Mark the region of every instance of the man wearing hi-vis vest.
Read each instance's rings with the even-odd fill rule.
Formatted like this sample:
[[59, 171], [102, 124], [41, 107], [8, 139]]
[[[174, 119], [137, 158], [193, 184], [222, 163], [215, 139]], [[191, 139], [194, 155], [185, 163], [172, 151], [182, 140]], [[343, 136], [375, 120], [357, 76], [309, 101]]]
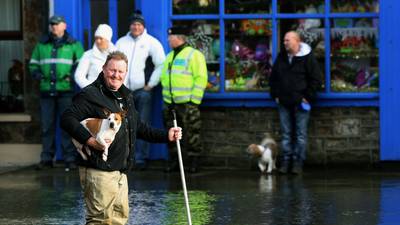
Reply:
[[[200, 138], [200, 130], [201, 126], [199, 105], [200, 105], [203, 97], [207, 82], [207, 68], [204, 55], [200, 52], [187, 44], [187, 35], [191, 32], [186, 27], [171, 27], [168, 31], [168, 41], [170, 46], [173, 50], [167, 55], [161, 76], [162, 91], [164, 104], [164, 108], [163, 113], [165, 126], [168, 128], [173, 126], [173, 117], [172, 110], [175, 110], [178, 124], [183, 129], [184, 133], [182, 141], [182, 154], [188, 158], [189, 172], [194, 173], [198, 172], [199, 158], [202, 148]], [[169, 147], [170, 156], [166, 167], [165, 172], [177, 171], [179, 167], [176, 148], [172, 143]]]

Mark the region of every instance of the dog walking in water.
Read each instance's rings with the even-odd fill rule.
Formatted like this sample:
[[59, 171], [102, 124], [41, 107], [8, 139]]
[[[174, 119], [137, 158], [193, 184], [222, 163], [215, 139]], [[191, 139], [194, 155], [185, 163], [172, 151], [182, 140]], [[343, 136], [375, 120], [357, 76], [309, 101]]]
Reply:
[[275, 141], [268, 132], [267, 134], [266, 132], [264, 139], [262, 140], [260, 144], [253, 144], [249, 145], [247, 149], [247, 153], [248, 153], [257, 158], [258, 158], [258, 166], [261, 172], [270, 174], [275, 168], [276, 170], [276, 161], [278, 153], [277, 145]]

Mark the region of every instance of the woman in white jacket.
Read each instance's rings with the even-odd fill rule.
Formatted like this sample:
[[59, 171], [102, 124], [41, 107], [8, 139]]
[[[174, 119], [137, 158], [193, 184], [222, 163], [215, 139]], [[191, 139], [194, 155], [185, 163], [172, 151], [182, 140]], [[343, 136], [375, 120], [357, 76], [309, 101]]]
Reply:
[[114, 45], [111, 41], [112, 35], [112, 29], [109, 25], [105, 24], [100, 24], [96, 30], [94, 35], [95, 41], [93, 48], [85, 52], [81, 58], [78, 66], [75, 72], [75, 80], [79, 87], [83, 88], [92, 83], [98, 76], [101, 71], [104, 64], [109, 53], [115, 51], [116, 49]]

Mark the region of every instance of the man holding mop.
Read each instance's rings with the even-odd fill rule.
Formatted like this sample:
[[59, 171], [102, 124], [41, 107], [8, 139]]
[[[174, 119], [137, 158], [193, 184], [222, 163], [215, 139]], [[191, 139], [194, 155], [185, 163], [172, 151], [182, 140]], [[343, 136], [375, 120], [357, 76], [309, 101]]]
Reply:
[[[85, 88], [74, 97], [72, 105], [63, 113], [61, 121], [61, 127], [75, 139], [89, 149], [91, 154], [87, 155], [88, 160], [79, 159], [79, 174], [85, 202], [86, 214], [86, 224], [105, 224], [122, 225], [127, 223], [129, 213], [127, 172], [132, 164], [131, 155], [134, 154], [134, 149], [136, 138], [141, 138], [147, 141], [156, 142], [178, 142], [181, 137], [182, 133], [180, 128], [176, 126], [168, 130], [156, 129], [141, 121], [135, 108], [132, 95], [128, 88], [123, 85], [126, 76], [128, 61], [126, 56], [121, 52], [116, 51], [109, 54], [103, 67], [102, 71], [94, 82]], [[87, 118], [105, 118], [104, 110], [112, 112], [126, 111], [125, 115], [122, 121], [121, 126], [109, 148], [109, 153], [106, 162], [102, 158], [102, 151], [106, 148], [95, 139], [79, 122]]]

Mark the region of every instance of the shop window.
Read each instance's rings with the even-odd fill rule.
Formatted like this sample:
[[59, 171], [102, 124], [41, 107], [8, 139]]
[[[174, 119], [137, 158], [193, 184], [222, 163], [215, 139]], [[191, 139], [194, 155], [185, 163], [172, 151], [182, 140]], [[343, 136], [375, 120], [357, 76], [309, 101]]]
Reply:
[[252, 13], [259, 14], [271, 13], [271, 8], [272, 8], [271, 4], [271, 0], [255, 0], [251, 1], [245, 0], [234, 0], [232, 1], [225, 1], [225, 13], [230, 14], [248, 14]]
[[338, 18], [336, 19], [331, 19], [331, 90], [339, 92], [377, 92], [379, 87], [378, 53], [378, 19], [360, 18]]
[[340, 13], [371, 13], [373, 12], [378, 13], [379, 11], [379, 2], [376, 0], [351, 0], [353, 1], [345, 0], [332, 0], [331, 5], [331, 12]]
[[134, 12], [135, 6], [135, 1], [129, 0], [118, 0], [118, 37], [121, 37], [126, 35], [129, 30], [129, 28], [130, 24], [128, 19], [130, 15]]
[[85, 48], [88, 49], [92, 48], [92, 47], [94, 40], [94, 33], [96, 30], [99, 24], [109, 24], [109, 1], [107, 0], [90, 0], [90, 10], [91, 14], [90, 21], [90, 34], [87, 35], [91, 37], [92, 37], [90, 43], [85, 44]]
[[0, 112], [20, 112], [24, 111], [24, 82], [25, 74], [24, 76], [23, 51], [22, 22], [21, 10], [22, 12], [22, 5], [21, 1], [9, 0], [0, 1], [0, 51], [1, 55], [0, 60], [0, 103], [3, 107], [0, 107]]
[[225, 44], [226, 48], [225, 55], [225, 91], [266, 91], [268, 88], [268, 81], [272, 68], [272, 59], [271, 48], [272, 44], [271, 39], [272, 32], [271, 25], [271, 20], [261, 19], [247, 19], [243, 20], [228, 20], [225, 24]]
[[188, 36], [188, 43], [203, 53], [206, 59], [208, 72], [208, 80], [207, 91], [214, 92], [219, 91], [220, 85], [220, 67], [219, 63], [220, 57], [220, 47], [219, 30], [219, 26], [218, 21], [212, 20], [186, 20], [184, 21], [178, 21], [174, 22], [174, 25], [183, 26], [191, 28], [192, 35]]
[[217, 0], [173, 0], [173, 14], [217, 14], [219, 9], [219, 1]]
[[[186, 23], [194, 29], [200, 25], [187, 21], [195, 21], [199, 14], [207, 13], [211, 15], [200, 15], [213, 29], [201, 28], [212, 32], [206, 33], [207, 38], [197, 40], [196, 46], [208, 46], [209, 56], [207, 60], [209, 68], [210, 86], [206, 95], [213, 102], [226, 99], [227, 105], [232, 105], [233, 99], [239, 100], [237, 105], [243, 105], [243, 99], [249, 99], [250, 105], [258, 105], [260, 99], [268, 98], [268, 81], [271, 71], [271, 67], [274, 59], [283, 48], [283, 38], [286, 31], [294, 30], [299, 33], [303, 41], [310, 45], [319, 63], [324, 76], [320, 92], [322, 98], [329, 99], [333, 105], [342, 104], [349, 105], [349, 99], [358, 105], [357, 98], [363, 99], [363, 104], [377, 105], [379, 86], [379, 57], [378, 53], [379, 43], [378, 37], [379, 5], [379, 0], [299, 0], [295, 1], [287, 0], [236, 0], [204, 1], [200, 0], [188, 1], [171, 0], [173, 7], [171, 18], [173, 24]], [[199, 8], [205, 1], [208, 5], [204, 9]], [[221, 12], [217, 9], [220, 4], [224, 4]]]
[[320, 13], [324, 13], [325, 4], [324, 0], [299, 0], [295, 1], [287, 0], [279, 0], [278, 3], [278, 12], [281, 13], [302, 13], [311, 14]]

